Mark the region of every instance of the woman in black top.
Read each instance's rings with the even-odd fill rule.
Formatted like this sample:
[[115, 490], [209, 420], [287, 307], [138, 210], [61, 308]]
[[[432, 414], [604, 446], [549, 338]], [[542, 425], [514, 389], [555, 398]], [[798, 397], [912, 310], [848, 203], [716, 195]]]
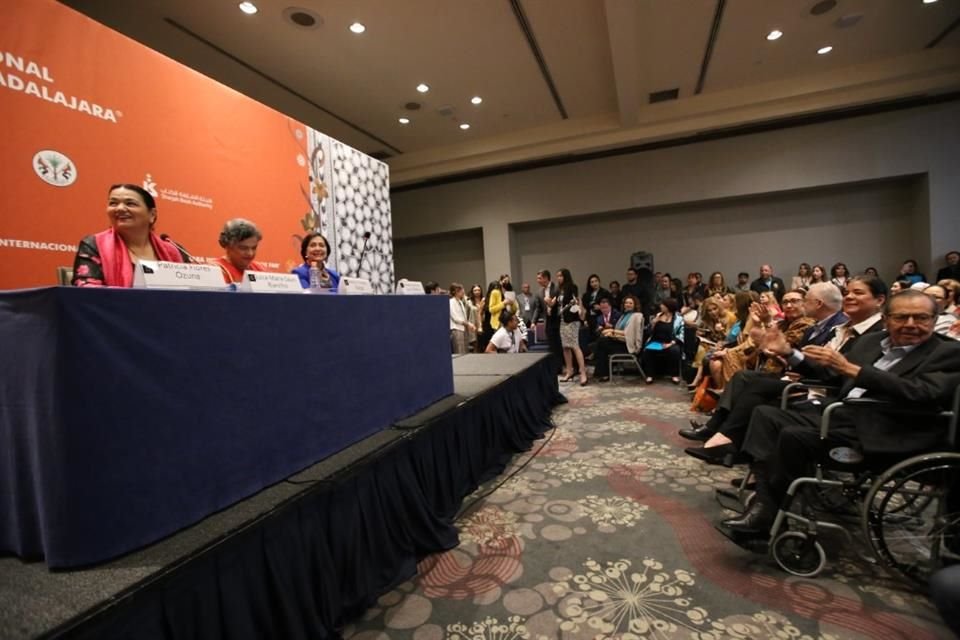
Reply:
[[587, 383], [586, 369], [583, 354], [579, 342], [579, 334], [581, 323], [587, 313], [579, 298], [577, 288], [568, 269], [561, 269], [556, 274], [558, 290], [557, 301], [560, 310], [561, 324], [560, 330], [564, 361], [564, 374], [561, 381], [567, 382], [573, 379], [573, 358], [575, 357], [580, 373], [580, 385], [584, 387]]

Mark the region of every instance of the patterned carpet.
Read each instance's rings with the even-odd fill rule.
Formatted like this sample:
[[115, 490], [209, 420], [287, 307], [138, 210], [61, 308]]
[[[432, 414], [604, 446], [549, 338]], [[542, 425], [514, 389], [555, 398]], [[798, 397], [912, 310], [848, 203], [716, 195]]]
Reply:
[[891, 638], [916, 640], [950, 637], [926, 598], [857, 558], [841, 544], [826, 544], [830, 565], [817, 579], [802, 579], [782, 572], [768, 557], [740, 550], [713, 528], [724, 513], [714, 498], [714, 488], [727, 485], [738, 471], [704, 465], [681, 452], [686, 443], [675, 434], [690, 416], [688, 395], [667, 382], [649, 386], [631, 380], [585, 387], [561, 385], [570, 402], [553, 412], [557, 428], [540, 452], [519, 456], [505, 474], [466, 500], [467, 510], [460, 522], [461, 544], [457, 549], [422, 560], [418, 577], [383, 596], [364, 618], [343, 630], [350, 640], [398, 639], [435, 640], [746, 638]]

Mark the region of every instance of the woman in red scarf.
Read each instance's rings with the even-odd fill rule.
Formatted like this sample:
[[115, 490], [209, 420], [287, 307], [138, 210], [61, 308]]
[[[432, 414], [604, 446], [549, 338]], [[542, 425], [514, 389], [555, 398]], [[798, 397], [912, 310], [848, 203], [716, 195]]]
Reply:
[[254, 223], [241, 217], [227, 221], [219, 237], [219, 244], [225, 251], [225, 255], [213, 261], [221, 268], [226, 284], [238, 283], [241, 281], [244, 271], [248, 270], [257, 271], [265, 271], [265, 267], [254, 260], [262, 234]]
[[158, 217], [154, 197], [139, 186], [130, 184], [118, 184], [110, 187], [107, 208], [107, 213], [112, 228], [81, 239], [74, 264], [74, 273], [72, 282], [74, 286], [92, 286], [131, 287], [133, 283], [134, 266], [140, 259], [174, 262], [186, 262], [190, 259], [172, 243], [161, 239], [152, 229]]

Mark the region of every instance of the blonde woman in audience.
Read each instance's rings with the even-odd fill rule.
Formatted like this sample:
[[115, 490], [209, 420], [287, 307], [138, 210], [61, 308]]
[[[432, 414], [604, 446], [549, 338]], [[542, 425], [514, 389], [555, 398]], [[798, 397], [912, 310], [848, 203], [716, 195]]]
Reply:
[[850, 275], [847, 266], [841, 262], [837, 262], [831, 269], [830, 274], [831, 278], [830, 283], [835, 285], [843, 293], [845, 293], [848, 279]]
[[811, 267], [808, 263], [804, 262], [799, 265], [797, 275], [792, 278], [791, 285], [791, 289], [804, 289], [808, 288], [812, 281], [812, 271]]
[[775, 296], [770, 292], [762, 292], [759, 294], [760, 298], [759, 303], [768, 310], [769, 315], [776, 321], [783, 319], [783, 312]]
[[749, 339], [750, 331], [755, 328], [763, 328], [760, 324], [771, 318], [770, 307], [761, 303], [761, 295], [754, 292], [741, 292], [736, 295], [737, 322], [727, 337], [727, 346], [713, 353], [709, 361], [709, 370], [717, 394], [721, 393], [726, 383], [739, 371], [755, 365], [759, 354], [755, 344]]
[[811, 277], [810, 282], [807, 286], [808, 290], [810, 285], [820, 283], [828, 282], [827, 273], [823, 265], [818, 264], [814, 265], [811, 271]]
[[947, 298], [945, 307], [945, 311], [956, 315], [958, 309], [957, 304], [958, 293], [960, 293], [960, 281], [949, 279], [942, 279], [936, 283], [937, 285], [943, 287], [947, 294]]

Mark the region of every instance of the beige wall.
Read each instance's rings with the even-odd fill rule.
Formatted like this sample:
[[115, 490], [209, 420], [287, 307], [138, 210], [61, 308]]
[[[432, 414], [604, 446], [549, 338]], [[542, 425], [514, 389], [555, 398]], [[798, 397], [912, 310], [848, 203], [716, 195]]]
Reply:
[[[927, 192], [913, 198], [896, 195], [892, 205], [910, 208], [901, 214], [914, 220], [908, 250], [890, 246], [888, 255], [878, 255], [872, 261], [886, 266], [912, 254], [928, 270], [960, 242], [960, 166], [956, 150], [960, 148], [960, 101], [951, 103], [781, 130], [545, 168], [395, 193], [392, 199], [394, 233], [397, 238], [482, 227], [486, 276], [488, 280], [507, 269], [523, 269], [522, 278], [528, 278], [523, 252], [535, 250], [512, 227], [524, 223], [643, 211], [671, 230], [677, 227], [670, 222], [671, 213], [690, 215], [690, 205], [712, 207], [724, 201], [745, 203], [751, 196], [776, 195], [778, 205], [796, 213], [803, 199], [827, 187], [921, 176]], [[773, 227], [756, 236], [764, 241], [743, 260], [753, 271], [766, 246], [790, 240], [790, 233]], [[570, 245], [552, 250], [564, 255], [592, 242], [588, 224], [583, 224], [564, 239]], [[819, 252], [820, 236], [816, 233], [794, 237], [804, 242], [795, 255], [814, 256]], [[626, 244], [631, 248], [651, 248], [662, 262], [666, 253], [646, 244], [644, 235], [637, 231]], [[780, 271], [792, 270], [797, 258], [777, 255], [776, 264], [788, 263]], [[821, 230], [831, 221], [821, 214], [815, 223]], [[734, 251], [741, 252], [748, 234], [737, 239]], [[612, 236], [608, 235], [595, 249], [602, 251]]]
[[432, 280], [438, 282], [445, 290], [451, 282], [458, 282], [469, 288], [473, 283], [481, 283], [485, 291], [483, 241], [482, 230], [478, 228], [462, 231], [416, 238], [394, 239], [395, 271], [398, 279], [403, 278], [425, 282]]

